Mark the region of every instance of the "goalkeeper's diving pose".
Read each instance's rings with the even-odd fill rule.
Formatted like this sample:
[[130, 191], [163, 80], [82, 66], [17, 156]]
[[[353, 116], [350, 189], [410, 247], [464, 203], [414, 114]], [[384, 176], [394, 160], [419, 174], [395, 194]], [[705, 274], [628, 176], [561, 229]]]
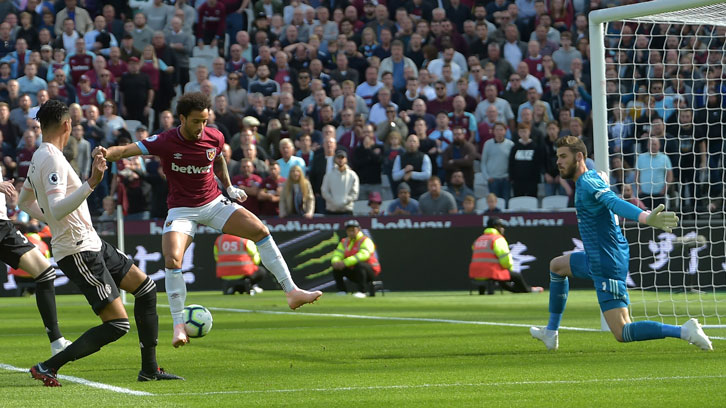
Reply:
[[621, 342], [640, 341], [670, 337], [681, 338], [705, 350], [712, 350], [711, 342], [696, 319], [690, 319], [681, 327], [653, 321], [631, 322], [628, 310], [629, 298], [625, 281], [627, 275], [629, 259], [629, 247], [613, 214], [669, 232], [678, 225], [678, 218], [673, 212], [663, 212], [664, 206], [660, 205], [651, 212], [644, 211], [617, 197], [606, 182], [593, 170], [587, 170], [585, 163], [587, 152], [584, 143], [576, 137], [568, 136], [557, 140], [557, 163], [561, 177], [575, 181], [575, 205], [577, 213], [578, 226], [585, 251], [557, 257], [550, 262], [550, 275], [549, 322], [545, 328], [531, 327], [530, 332], [533, 337], [542, 341], [550, 351], [558, 349], [558, 330], [569, 292], [568, 276], [593, 280], [601, 310], [614, 337]]

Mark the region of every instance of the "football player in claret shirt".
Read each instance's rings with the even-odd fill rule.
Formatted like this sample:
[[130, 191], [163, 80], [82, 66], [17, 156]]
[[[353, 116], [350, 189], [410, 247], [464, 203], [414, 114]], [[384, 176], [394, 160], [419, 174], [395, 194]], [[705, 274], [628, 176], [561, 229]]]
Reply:
[[186, 288], [181, 269], [183, 255], [193, 239], [198, 222], [229, 234], [253, 240], [258, 247], [263, 264], [276, 278], [285, 292], [289, 308], [295, 309], [307, 303], [312, 303], [323, 294], [319, 291], [309, 292], [298, 288], [292, 280], [287, 266], [267, 227], [253, 214], [235, 202], [223, 196], [217, 185], [215, 174], [232, 200], [243, 201], [247, 198], [244, 191], [232, 185], [222, 151], [224, 137], [217, 129], [206, 126], [212, 101], [205, 95], [199, 92], [183, 94], [176, 105], [181, 125], [133, 144], [108, 148], [104, 153], [108, 162], [138, 155], [158, 155], [169, 185], [168, 205], [169, 212], [163, 227], [162, 248], [165, 261], [165, 283], [174, 325], [173, 346], [178, 347], [188, 342], [182, 315], [186, 296]]

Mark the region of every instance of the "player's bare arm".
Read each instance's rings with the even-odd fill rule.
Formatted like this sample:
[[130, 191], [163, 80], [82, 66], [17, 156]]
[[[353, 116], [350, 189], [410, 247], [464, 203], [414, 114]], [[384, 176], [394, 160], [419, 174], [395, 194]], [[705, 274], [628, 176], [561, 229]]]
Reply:
[[218, 177], [230, 198], [239, 202], [243, 202], [247, 199], [247, 195], [245, 191], [237, 187], [231, 185], [231, 181], [228, 172], [226, 161], [222, 155], [220, 155], [215, 158], [214, 163], [214, 174]]
[[135, 156], [142, 155], [141, 149], [135, 144], [130, 144], [123, 146], [114, 146], [107, 149], [102, 148], [98, 148], [94, 149], [94, 153], [92, 154], [94, 157], [97, 150], [103, 153], [105, 156], [106, 161], [113, 162], [117, 161], [121, 159]]

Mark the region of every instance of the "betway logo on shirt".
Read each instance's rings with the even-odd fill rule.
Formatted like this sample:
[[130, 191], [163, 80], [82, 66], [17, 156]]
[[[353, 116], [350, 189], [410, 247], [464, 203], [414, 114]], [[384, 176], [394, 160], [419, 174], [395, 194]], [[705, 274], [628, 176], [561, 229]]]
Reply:
[[185, 174], [205, 174], [211, 172], [212, 165], [205, 166], [201, 167], [190, 165], [184, 166], [180, 166], [173, 162], [171, 164], [171, 170]]

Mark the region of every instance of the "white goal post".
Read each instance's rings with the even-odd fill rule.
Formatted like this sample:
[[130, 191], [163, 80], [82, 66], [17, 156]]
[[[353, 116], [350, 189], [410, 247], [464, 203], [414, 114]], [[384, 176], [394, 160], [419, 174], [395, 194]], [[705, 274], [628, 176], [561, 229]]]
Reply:
[[[726, 105], [726, 42], [723, 35], [726, 30], [726, 0], [656, 0], [592, 11], [589, 16], [591, 96], [594, 157], [597, 169], [611, 174], [611, 159], [618, 156], [626, 168], [640, 159], [652, 149], [650, 137], [663, 142], [660, 151], [672, 162], [671, 151], [666, 151], [665, 141], [673, 142], [668, 146], [684, 146], [686, 139], [681, 137], [681, 109], [690, 111], [694, 128], [711, 130], [711, 122], [695, 123], [697, 111], [708, 116], [709, 97], [713, 93], [709, 75], [718, 70], [718, 95], [722, 111]], [[680, 324], [695, 316], [707, 327], [723, 329], [726, 325], [726, 222], [724, 215], [726, 172], [723, 167], [726, 160], [726, 122], [722, 118], [720, 136], [696, 134], [697, 130], [691, 130], [693, 143], [689, 153], [694, 159], [681, 168], [684, 158], [672, 164], [675, 177], [669, 181], [666, 176], [663, 201], [681, 217], [683, 228], [668, 234], [626, 222], [623, 231], [630, 243], [632, 263], [641, 266], [630, 271], [631, 314], [634, 320], [658, 320], [673, 324]], [[621, 130], [627, 127], [635, 147], [626, 164], [624, 144], [612, 145], [613, 122]], [[624, 55], [637, 55], [635, 41], [646, 32], [657, 33], [661, 38], [647, 34], [646, 59], [632, 62]], [[704, 48], [709, 60], [689, 70], [679, 63], [684, 56], [692, 62], [694, 54]], [[690, 81], [688, 105], [681, 93], [666, 94], [667, 102], [662, 100], [671, 79], [676, 87]], [[720, 146], [718, 164], [713, 167], [710, 157], [711, 151], [698, 145], [698, 140]], [[664, 114], [663, 122], [679, 130], [677, 135], [660, 134], [658, 118], [653, 112]], [[627, 182], [623, 169], [621, 185], [631, 184], [640, 190], [641, 183]], [[717, 190], [718, 207], [711, 208]], [[708, 209], [696, 205], [702, 198]], [[695, 89], [697, 84], [707, 84], [701, 90]], [[721, 54], [717, 62], [710, 54]], [[628, 61], [628, 68], [620, 64]], [[650, 166], [650, 173], [658, 173]]]

